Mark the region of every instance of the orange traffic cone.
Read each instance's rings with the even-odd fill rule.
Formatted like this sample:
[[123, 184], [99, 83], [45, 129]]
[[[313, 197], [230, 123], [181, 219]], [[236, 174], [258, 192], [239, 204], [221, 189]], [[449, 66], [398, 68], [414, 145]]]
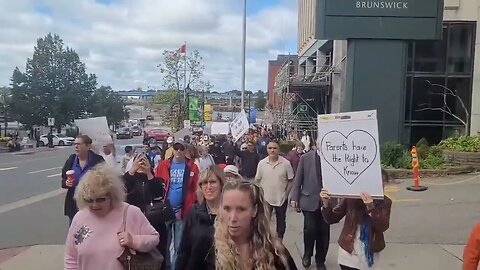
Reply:
[[413, 146], [411, 151], [412, 159], [413, 180], [413, 186], [411, 186], [407, 187], [407, 190], [414, 191], [424, 191], [428, 189], [428, 187], [420, 185], [419, 165], [417, 153], [416, 146]]

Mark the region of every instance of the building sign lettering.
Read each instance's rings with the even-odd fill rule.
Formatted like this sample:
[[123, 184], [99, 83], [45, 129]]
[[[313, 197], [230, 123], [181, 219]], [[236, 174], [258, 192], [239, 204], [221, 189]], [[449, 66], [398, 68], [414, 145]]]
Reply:
[[374, 1], [356, 1], [356, 8], [359, 9], [408, 9], [408, 2], [396, 1], [382, 1], [378, 2]]

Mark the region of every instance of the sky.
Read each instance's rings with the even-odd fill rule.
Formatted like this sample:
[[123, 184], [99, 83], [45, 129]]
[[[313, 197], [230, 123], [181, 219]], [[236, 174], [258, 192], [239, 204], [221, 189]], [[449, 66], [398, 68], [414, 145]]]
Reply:
[[[242, 0], [13, 0], [0, 0], [0, 87], [9, 85], [12, 72], [17, 65], [24, 72], [27, 58], [31, 58], [37, 39], [51, 33], [57, 33], [64, 41], [66, 46], [74, 49], [86, 65], [88, 73], [96, 73], [99, 85], [111, 85], [115, 90], [144, 89], [162, 89], [162, 76], [157, 66], [162, 60], [162, 51], [167, 50], [177, 50], [186, 40], [187, 51], [198, 50], [204, 59], [205, 71], [205, 79], [212, 83], [215, 91], [226, 91], [234, 89], [240, 89], [242, 20]], [[247, 27], [246, 89], [251, 91], [266, 90], [268, 60], [276, 59], [277, 54], [296, 54], [297, 20], [297, 0], [248, 0]]]

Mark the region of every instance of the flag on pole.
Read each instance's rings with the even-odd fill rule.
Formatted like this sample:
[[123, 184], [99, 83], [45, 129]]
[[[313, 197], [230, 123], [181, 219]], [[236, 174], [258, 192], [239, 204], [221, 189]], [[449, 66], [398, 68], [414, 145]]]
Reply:
[[180, 47], [179, 51], [181, 55], [185, 55], [186, 51], [186, 44], [184, 44]]

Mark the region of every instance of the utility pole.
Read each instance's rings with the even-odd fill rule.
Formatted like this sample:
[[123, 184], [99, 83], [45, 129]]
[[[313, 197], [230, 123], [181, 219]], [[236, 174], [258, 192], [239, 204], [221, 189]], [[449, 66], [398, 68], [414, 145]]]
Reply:
[[244, 4], [243, 11], [243, 24], [242, 45], [242, 63], [241, 84], [241, 106], [240, 111], [244, 110], [245, 88], [246, 67], [246, 38], [247, 24], [246, 20], [247, 16], [247, 0], [243, 0], [243, 6]]

